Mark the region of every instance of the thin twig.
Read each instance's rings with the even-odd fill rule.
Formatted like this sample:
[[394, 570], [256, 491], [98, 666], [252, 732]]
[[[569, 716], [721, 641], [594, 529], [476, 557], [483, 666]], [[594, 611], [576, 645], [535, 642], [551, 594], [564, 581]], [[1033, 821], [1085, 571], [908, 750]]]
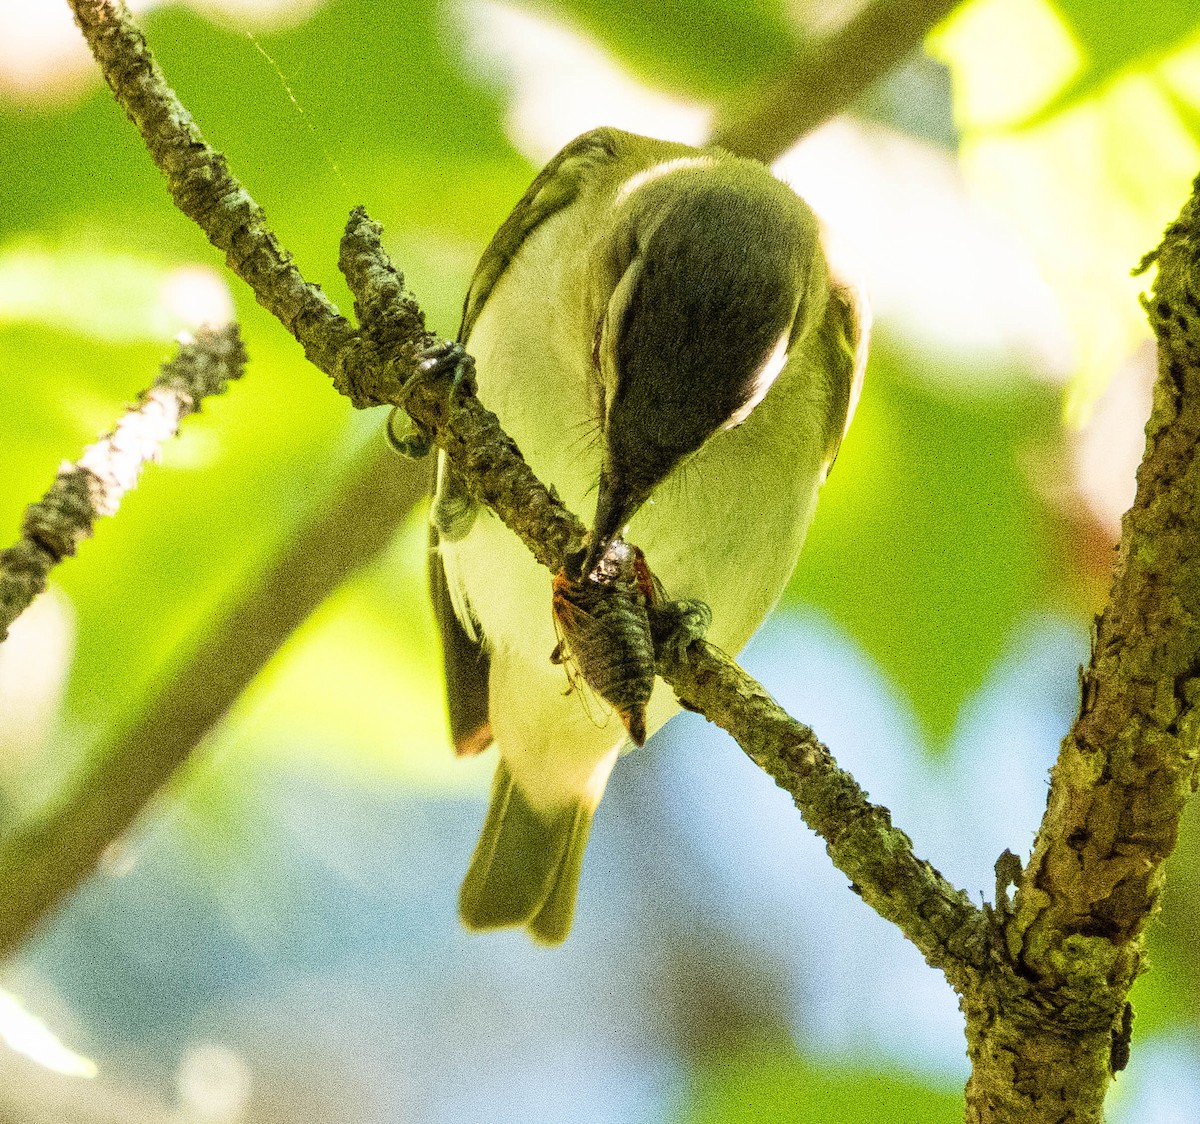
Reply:
[[861, 95], [920, 46], [928, 32], [960, 4], [963, 0], [874, 0], [834, 33], [805, 46], [782, 74], [751, 91], [718, 120], [710, 141], [738, 154], [772, 163], [800, 138], [826, 120], [851, 107]]
[[235, 324], [220, 330], [201, 329], [193, 342], [182, 344], [176, 357], [164, 363], [158, 379], [138, 397], [138, 405], [128, 410], [112, 431], [85, 449], [78, 461], [65, 463], [45, 496], [26, 510], [20, 541], [0, 553], [0, 641], [4, 640], [13, 621], [46, 587], [50, 570], [65, 558], [74, 555], [80, 540], [91, 536], [95, 518], [115, 514], [125, 493], [135, 486], [143, 465], [158, 458], [162, 444], [177, 433], [182, 419], [199, 410], [202, 398], [223, 392], [229, 380], [242, 376], [246, 355]]
[[887, 808], [872, 804], [853, 778], [841, 768], [811, 730], [788, 715], [757, 682], [718, 649], [702, 642], [690, 647], [685, 661], [658, 668], [688, 709], [697, 710], [732, 735], [747, 755], [792, 796], [807, 825], [825, 840], [830, 858], [869, 905], [899, 928], [934, 967], [944, 970], [952, 983], [961, 986], [965, 969], [981, 970], [987, 958], [989, 945], [988, 923], [984, 913], [928, 863], [914, 856], [911, 840], [892, 824]]
[[0, 956], [14, 949], [55, 905], [93, 872], [104, 853], [230, 710], [248, 684], [307, 616], [351, 575], [376, 559], [393, 539], [396, 526], [417, 508], [429, 489], [426, 476], [397, 457], [380, 440], [344, 475], [342, 484], [317, 502], [304, 522], [288, 534], [283, 550], [215, 615], [182, 662], [159, 677], [155, 692], [135, 719], [89, 755], [89, 763], [48, 815], [20, 828], [0, 849]]
[[[402, 404], [410, 416], [429, 433], [456, 465], [475, 498], [489, 505], [522, 540], [540, 562], [555, 573], [563, 567], [569, 554], [582, 548], [586, 526], [557, 499], [530, 470], [514, 441], [505, 433], [496, 415], [485, 409], [469, 386], [453, 386], [449, 379], [411, 378], [402, 370], [394, 377], [405, 384]], [[394, 268], [381, 244], [381, 227], [360, 206], [352, 212], [340, 245], [339, 265], [355, 298], [355, 308], [365, 341], [385, 371], [408, 366], [413, 321], [402, 275]]]
[[[422, 350], [440, 341], [425, 329], [423, 313], [404, 286], [404, 278], [388, 264], [388, 277], [376, 279], [387, 302], [386, 362], [315, 284], [307, 282], [268, 226], [264, 212], [230, 171], [224, 157], [212, 149], [163, 76], [132, 16], [121, 0], [67, 0], [117, 101], [138, 129], [153, 160], [166, 177], [172, 199], [226, 255], [228, 267], [250, 285], [256, 297], [301, 343], [308, 359], [332, 377], [335, 388], [357, 408], [403, 403], [416, 420], [436, 434], [476, 495], [488, 502], [545, 562], [582, 535], [582, 526], [528, 470], [494, 417], [471, 395], [457, 395], [452, 403], [430, 386], [405, 395]], [[358, 241], [378, 239], [378, 228], [356, 209], [342, 252], [343, 269], [349, 274], [362, 267]], [[536, 500], [532, 516], [524, 505]]]

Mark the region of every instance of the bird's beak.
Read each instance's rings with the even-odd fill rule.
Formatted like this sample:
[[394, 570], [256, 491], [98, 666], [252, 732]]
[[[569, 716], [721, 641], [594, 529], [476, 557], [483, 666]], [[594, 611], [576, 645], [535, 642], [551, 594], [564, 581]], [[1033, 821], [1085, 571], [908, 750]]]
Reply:
[[596, 512], [589, 545], [582, 570], [583, 576], [590, 575], [614, 539], [618, 537], [648, 496], [650, 489], [634, 490], [618, 477], [605, 468], [601, 473]]

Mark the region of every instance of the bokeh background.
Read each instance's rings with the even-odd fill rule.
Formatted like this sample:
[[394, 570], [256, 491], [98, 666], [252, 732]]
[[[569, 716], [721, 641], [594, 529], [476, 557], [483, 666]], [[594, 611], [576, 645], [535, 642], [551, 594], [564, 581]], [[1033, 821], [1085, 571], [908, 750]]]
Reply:
[[[561, 950], [534, 949], [520, 934], [467, 937], [455, 919], [455, 892], [483, 817], [492, 761], [455, 762], [446, 747], [433, 628], [423, 595], [424, 511], [413, 511], [385, 552], [342, 585], [291, 638], [100, 872], [0, 972], [0, 1120], [14, 1124], [394, 1124], [398, 1122], [949, 1122], [959, 1119], [966, 1064], [958, 1010], [942, 978], [850, 892], [785, 797], [717, 730], [683, 716], [619, 766], [593, 831], [574, 933]], [[969, 0], [898, 71], [780, 160], [777, 170], [826, 218], [842, 262], [870, 291], [877, 327], [866, 391], [786, 599], [744, 655], [747, 667], [820, 736], [950, 880], [990, 900], [997, 854], [1028, 851], [1044, 804], [1047, 770], [1072, 716], [1091, 615], [1100, 608], [1148, 412], [1154, 355], [1130, 271], [1178, 211], [1200, 166], [1200, 18], [1193, 0]], [[0, 826], [34, 815], [187, 655], [207, 621], [274, 558], [379, 440], [379, 411], [355, 415], [177, 211], [57, 0], [0, 0], [0, 524], [14, 540], [24, 506], [149, 383], [177, 332], [236, 314], [252, 357], [247, 377], [197, 416], [0, 647]], [[452, 335], [472, 264], [537, 168], [566, 140], [599, 123], [700, 142], [714, 114], [857, 6], [802, 0], [199, 0], [136, 5], [168, 79], [259, 202], [308, 277], [349, 306], [334, 262], [348, 208], [365, 202], [437, 330]], [[1200, 1120], [1200, 835], [1191, 814], [1151, 936], [1151, 969], [1137, 986], [1133, 1060], [1109, 1102], [1115, 1124]]]

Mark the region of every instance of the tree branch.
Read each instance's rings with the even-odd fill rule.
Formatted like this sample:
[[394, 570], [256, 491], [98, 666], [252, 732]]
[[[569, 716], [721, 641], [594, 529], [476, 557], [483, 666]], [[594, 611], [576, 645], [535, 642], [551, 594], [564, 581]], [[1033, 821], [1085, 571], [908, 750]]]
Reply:
[[414, 372], [412, 353], [416, 306], [404, 288], [404, 276], [394, 268], [381, 244], [382, 226], [370, 219], [362, 207], [353, 209], [340, 245], [339, 265], [355, 298], [355, 311], [361, 327], [364, 347], [382, 372], [384, 385], [399, 384], [403, 387], [394, 399], [449, 456], [476, 500], [488, 504], [522, 540], [541, 564], [556, 572], [564, 566], [568, 555], [581, 549], [587, 529], [532, 473], [515, 443], [502, 429], [498, 418], [480, 403], [471, 384], [453, 385], [449, 377], [436, 378], [424, 371]]
[[182, 344], [176, 357], [165, 363], [155, 382], [138, 396], [138, 406], [129, 410], [112, 431], [87, 448], [76, 462], [63, 464], [52, 487], [25, 511], [20, 541], [0, 553], [0, 641], [4, 640], [13, 621], [46, 587], [50, 570], [65, 558], [74, 555], [80, 540], [91, 536], [95, 518], [115, 514], [125, 493], [134, 487], [144, 463], [158, 458], [161, 444], [177, 434], [182, 419], [199, 410], [202, 398], [223, 392], [229, 380], [242, 377], [246, 356], [235, 324], [223, 330], [200, 330], [193, 342]]
[[748, 756], [793, 798], [807, 825], [825, 840], [831, 861], [851, 879], [852, 887], [879, 914], [896, 925], [934, 967], [942, 969], [956, 986], [962, 986], [967, 968], [981, 971], [990, 953], [988, 918], [931, 866], [914, 855], [910, 838], [892, 825], [888, 809], [871, 803], [851, 776], [843, 771], [810, 729], [789, 716], [758, 683], [718, 649], [701, 641], [692, 645], [685, 661], [659, 666], [659, 671], [687, 708], [698, 711], [731, 734]]
[[356, 354], [357, 333], [318, 287], [306, 281], [266, 224], [265, 213], [230, 172], [224, 157], [207, 144], [193, 119], [166, 82], [139, 29], [122, 0], [66, 0], [116, 100], [138, 130], [154, 162], [165, 175], [172, 200], [224, 254], [229, 268], [250, 285], [259, 303], [279, 319], [304, 348], [305, 354], [321, 371], [352, 383], [361, 361]]
[[1159, 370], [1135, 502], [1126, 515], [1110, 599], [1096, 625], [1089, 666], [1082, 676], [1080, 711], [1052, 771], [1047, 809], [1003, 932], [1007, 964], [965, 1002], [973, 1070], [967, 1092], [968, 1122], [1100, 1121], [1107, 1083], [1128, 1058], [1131, 1012], [1126, 997], [1142, 966], [1144, 929], [1154, 912], [1185, 804], [1200, 782], [1200, 485], [1200, 183], [1198, 178], [1181, 214], [1140, 268], [1159, 265], [1152, 294], [1144, 303], [1158, 339]]
[[1055, 933], [1051, 945], [1078, 933], [1132, 947], [1156, 907], [1167, 855], [1173, 850], [1184, 804], [1200, 783], [1196, 704], [1200, 697], [1200, 178], [1189, 201], [1141, 269], [1157, 263], [1158, 275], [1145, 307], [1158, 340], [1158, 375], [1135, 502], [1125, 516], [1110, 601], [1097, 622], [1089, 666], [1083, 676], [1081, 709], [1053, 771], [1047, 811], [1018, 896], [1019, 909], [1013, 932], [1021, 934], [1023, 962], [1053, 976], [1045, 935]]
[[[851, 880], [866, 901], [899, 927], [929, 960], [957, 980], [963, 979], [964, 963], [979, 966], [987, 957], [986, 916], [932, 867], [914, 856], [910, 839], [892, 826], [888, 810], [870, 803], [865, 794], [808, 729], [779, 709], [764, 689], [718, 649], [703, 643], [690, 646], [686, 660], [661, 669], [684, 703], [729, 731], [749, 756], [791, 794], [809, 826], [826, 840], [831, 859]], [[520, 458], [508, 437], [481, 434], [455, 404], [475, 401], [468, 387], [455, 395], [447, 379], [436, 383], [417, 380], [408, 409], [456, 459], [478, 498], [486, 500], [529, 545], [540, 561], [554, 572], [565, 566], [568, 553], [582, 544], [583, 524], [552, 499], [553, 511], [543, 512], [521, 494], [507, 465], [496, 464], [494, 451]], [[343, 241], [341, 260], [366, 339], [386, 363], [389, 345], [402, 350], [403, 339], [387, 320], [402, 282], [379, 242], [379, 227], [358, 208], [352, 216]], [[519, 512], [519, 524], [507, 517], [510, 508]]]
[[[531, 473], [495, 418], [470, 393], [448, 401], [444, 388], [423, 382], [408, 388], [423, 350], [441, 341], [425, 329], [423, 312], [405, 288], [403, 276], [388, 265], [386, 278], [374, 279], [385, 286], [368, 312], [378, 336], [387, 346], [386, 361], [314, 283], [307, 282], [267, 225], [265, 213], [230, 171], [224, 157], [209, 146], [194, 121], [165, 80], [136, 23], [121, 0], [67, 0], [119, 105], [138, 129], [154, 162], [165, 175], [172, 200], [225, 254], [230, 269], [250, 285], [257, 299], [302, 344], [306, 357], [333, 379], [334, 387], [358, 408], [403, 404], [416, 421], [434, 433], [471, 485], [545, 562], [572, 540], [577, 550], [584, 529]], [[352, 216], [341, 260], [348, 277], [371, 266], [370, 240], [378, 241], [379, 231], [359, 208]], [[535, 518], [525, 509], [532, 503]]]
[[138, 716], [90, 755], [89, 763], [51, 812], [5, 839], [0, 854], [0, 956], [11, 952], [52, 908], [94, 871], [103, 854], [221, 720], [286, 639], [346, 579], [378, 556], [392, 540], [397, 525], [419, 505], [429, 489], [425, 474], [414, 471], [380, 440], [346, 473], [340, 486], [321, 498], [307, 518], [289, 535], [284, 549], [215, 616], [182, 662], [165, 674]]
[[736, 153], [771, 164], [801, 137], [831, 117], [849, 108], [861, 95], [921, 45], [927, 33], [960, 4], [962, 0], [874, 0], [837, 31], [803, 47], [783, 74], [762, 84], [718, 118], [710, 141]]

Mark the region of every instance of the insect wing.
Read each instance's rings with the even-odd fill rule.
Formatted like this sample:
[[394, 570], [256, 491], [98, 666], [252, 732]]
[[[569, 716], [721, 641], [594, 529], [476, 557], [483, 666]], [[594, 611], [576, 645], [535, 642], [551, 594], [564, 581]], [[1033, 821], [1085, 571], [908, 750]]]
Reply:
[[588, 682], [579, 665], [576, 653], [581, 649], [587, 651], [585, 637], [597, 631], [594, 619], [572, 596], [572, 584], [561, 571], [554, 579], [552, 602], [552, 614], [558, 642], [550, 657], [551, 662], [563, 666], [568, 683], [565, 694], [576, 693], [589, 720], [600, 729], [607, 724], [608, 715], [604, 713], [602, 722], [594, 711], [593, 704], [598, 702], [603, 709], [605, 703]]
[[584, 681], [605, 703], [619, 714], [632, 739], [640, 746], [645, 740], [645, 713], [654, 683], [654, 657], [644, 596], [633, 564], [635, 556], [623, 542], [618, 550], [611, 551], [589, 577], [573, 582], [562, 573], [555, 578], [553, 602], [556, 625]]

